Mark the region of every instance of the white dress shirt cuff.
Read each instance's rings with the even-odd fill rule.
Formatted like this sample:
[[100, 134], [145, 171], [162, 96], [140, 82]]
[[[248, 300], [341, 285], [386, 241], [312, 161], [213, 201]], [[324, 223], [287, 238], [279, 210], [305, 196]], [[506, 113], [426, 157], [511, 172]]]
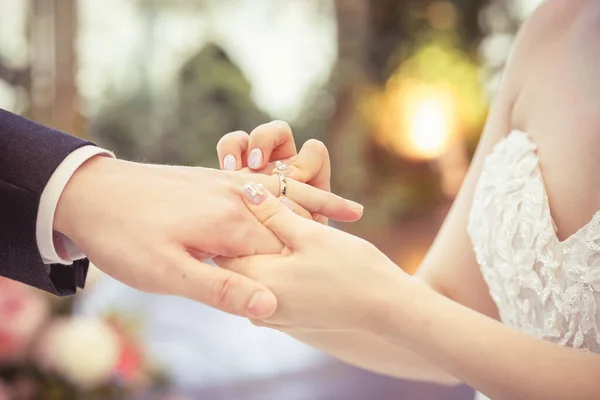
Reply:
[[67, 265], [71, 265], [74, 260], [86, 257], [77, 246], [67, 237], [53, 230], [54, 217], [57, 205], [61, 195], [68, 182], [75, 172], [81, 165], [94, 156], [100, 155], [114, 157], [113, 153], [95, 146], [89, 145], [75, 150], [66, 157], [54, 172], [43, 190], [41, 197], [37, 216], [36, 231], [36, 238], [39, 251], [42, 259], [45, 264], [53, 264], [57, 263]]

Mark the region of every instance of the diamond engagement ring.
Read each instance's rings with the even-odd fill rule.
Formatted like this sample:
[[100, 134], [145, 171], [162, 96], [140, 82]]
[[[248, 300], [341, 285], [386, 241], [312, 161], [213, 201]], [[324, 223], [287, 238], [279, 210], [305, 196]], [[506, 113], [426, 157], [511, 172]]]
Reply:
[[288, 165], [280, 161], [276, 161], [275, 166], [275, 171], [282, 173], [288, 172]]

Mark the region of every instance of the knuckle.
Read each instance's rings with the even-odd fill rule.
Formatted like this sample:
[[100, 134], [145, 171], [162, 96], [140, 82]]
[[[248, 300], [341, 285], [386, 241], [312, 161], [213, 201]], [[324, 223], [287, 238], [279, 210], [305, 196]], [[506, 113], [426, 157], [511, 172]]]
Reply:
[[225, 134], [218, 142], [216, 147], [218, 152], [226, 148], [232, 145], [239, 145], [243, 143], [248, 135], [246, 132], [239, 130], [241, 131], [236, 131]]
[[262, 124], [253, 129], [250, 134], [250, 139], [255, 140], [264, 136], [271, 135], [270, 124]]
[[304, 146], [309, 150], [312, 152], [317, 154], [323, 157], [329, 157], [329, 153], [327, 148], [325, 144], [321, 141], [316, 139], [310, 139], [308, 140], [307, 140]]
[[231, 296], [234, 292], [237, 285], [238, 278], [232, 273], [228, 273], [221, 278], [216, 280], [212, 286], [210, 297], [210, 303], [216, 307], [220, 309], [226, 309], [229, 305]]
[[227, 134], [222, 137], [221, 137], [217, 143], [216, 148], [218, 152], [228, 145], [227, 144], [233, 139], [229, 136], [232, 134]]
[[326, 199], [322, 198], [317, 204], [312, 211], [314, 213], [322, 215], [328, 215], [328, 210], [329, 212], [330, 206]]
[[276, 127], [280, 133], [288, 134], [292, 134], [292, 129], [288, 123], [282, 120], [275, 120], [271, 122], [271, 125]]
[[224, 219], [230, 222], [239, 222], [245, 220], [249, 216], [249, 212], [246, 206], [240, 201], [235, 201], [229, 200], [223, 204], [222, 208], [222, 212]]
[[261, 125], [256, 128], [252, 131], [251, 136], [252, 140], [262, 142], [266, 144], [271, 142], [276, 143], [282, 141], [286, 141], [279, 138], [293, 138], [292, 130], [288, 123], [280, 120], [276, 120], [269, 123]]
[[236, 140], [236, 142], [245, 142], [248, 140], [249, 136], [249, 135], [247, 132], [240, 130], [232, 132], [229, 135], [231, 138]]
[[224, 208], [224, 218], [227, 222], [224, 226], [218, 229], [218, 234], [215, 235], [213, 240], [215, 247], [219, 250], [219, 254], [228, 257], [235, 257], [247, 254], [247, 250], [249, 247], [249, 241], [251, 238], [251, 229], [252, 223], [258, 224], [255, 218], [251, 216], [249, 212], [241, 207], [237, 206], [233, 206]]
[[269, 225], [282, 209], [284, 206], [278, 201], [272, 201], [265, 204], [258, 218], [261, 223], [265, 225]]

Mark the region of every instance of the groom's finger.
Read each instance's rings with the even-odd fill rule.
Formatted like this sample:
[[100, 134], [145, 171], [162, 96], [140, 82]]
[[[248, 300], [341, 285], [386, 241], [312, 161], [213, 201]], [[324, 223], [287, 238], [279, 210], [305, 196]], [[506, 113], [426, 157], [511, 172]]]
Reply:
[[266, 318], [274, 313], [277, 306], [276, 298], [265, 286], [247, 277], [230, 270], [223, 269], [200, 262], [190, 255], [184, 254], [177, 265], [178, 271], [168, 271], [170, 276], [168, 280], [173, 286], [169, 292], [198, 301], [223, 311], [243, 317]]
[[302, 239], [309, 236], [309, 232], [313, 230], [315, 226], [320, 226], [310, 219], [310, 221], [297, 215], [274, 196], [259, 183], [251, 182], [244, 185], [242, 189], [242, 196], [246, 205], [259, 221], [268, 228], [287, 246], [295, 250], [304, 244]]

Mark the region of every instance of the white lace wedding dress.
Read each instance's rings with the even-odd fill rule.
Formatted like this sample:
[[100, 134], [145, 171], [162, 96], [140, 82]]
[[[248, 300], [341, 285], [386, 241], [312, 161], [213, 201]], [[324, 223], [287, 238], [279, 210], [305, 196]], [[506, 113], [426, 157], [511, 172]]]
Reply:
[[[534, 143], [526, 133], [515, 130], [497, 144], [486, 160], [476, 189], [468, 225], [468, 230], [483, 277], [498, 308], [503, 323], [533, 336], [562, 345], [600, 354], [600, 211], [583, 227], [563, 241], [558, 240]], [[487, 398], [478, 393], [478, 400]]]

